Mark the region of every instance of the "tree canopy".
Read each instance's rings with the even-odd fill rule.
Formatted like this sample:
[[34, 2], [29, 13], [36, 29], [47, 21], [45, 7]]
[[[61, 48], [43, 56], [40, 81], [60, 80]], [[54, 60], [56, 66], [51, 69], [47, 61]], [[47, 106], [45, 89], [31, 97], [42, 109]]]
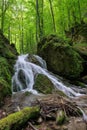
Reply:
[[14, 43], [19, 53], [24, 53], [31, 52], [29, 53], [36, 52], [36, 50], [37, 42], [44, 36], [50, 34], [56, 34], [60, 36], [65, 37], [65, 30], [69, 30], [75, 23], [81, 23], [82, 21], [87, 22], [87, 0], [0, 0], [0, 27], [3, 33], [7, 36], [10, 41], [10, 43]]

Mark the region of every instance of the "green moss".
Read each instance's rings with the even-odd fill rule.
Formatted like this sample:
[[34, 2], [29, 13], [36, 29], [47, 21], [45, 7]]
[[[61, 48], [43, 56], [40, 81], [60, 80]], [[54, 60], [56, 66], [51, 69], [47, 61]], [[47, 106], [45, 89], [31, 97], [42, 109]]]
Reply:
[[15, 47], [11, 46], [8, 39], [0, 32], [0, 103], [2, 99], [3, 100], [4, 97], [9, 95], [10, 93], [11, 95], [11, 80], [13, 72], [13, 66], [15, 62], [17, 52], [16, 51]]
[[64, 111], [61, 110], [57, 113], [56, 122], [58, 125], [62, 125], [64, 123], [66, 119], [66, 115], [65, 115]]
[[[11, 95], [11, 87], [6, 80], [5, 80], [2, 77], [0, 77], [0, 103], [1, 103], [1, 101], [3, 101], [4, 97], [6, 97], [8, 95], [8, 96]], [[1, 105], [1, 104], [0, 105]]]
[[24, 124], [28, 119], [37, 117], [39, 113], [39, 107], [33, 107], [29, 108], [27, 107], [22, 110], [13, 114], [12, 114], [1, 120], [0, 121], [0, 130], [18, 130], [16, 129], [20, 128], [20, 126]]
[[11, 81], [11, 77], [10, 66], [8, 63], [9, 62], [5, 59], [7, 58], [1, 57], [0, 57], [0, 76], [4, 78], [2, 79], [4, 79], [9, 82]]
[[56, 88], [53, 92], [55, 93], [53, 94], [57, 94], [64, 97], [68, 97], [65, 95], [66, 94], [61, 91], [57, 89]]
[[[73, 47], [68, 44], [60, 43], [62, 41], [56, 41], [55, 43], [55, 41], [51, 39], [51, 44], [50, 42], [46, 40], [40, 49], [39, 54], [41, 56], [46, 60], [47, 64], [49, 70], [53, 71], [53, 72], [61, 75], [69, 79], [75, 79], [79, 78], [81, 73], [83, 70], [83, 63], [84, 61], [79, 54], [79, 53], [74, 50]], [[39, 44], [38, 45], [39, 47]]]
[[76, 81], [72, 83], [83, 88], [87, 87], [86, 86], [83, 82], [77, 81]]
[[48, 78], [49, 77], [44, 76], [46, 75], [39, 74], [36, 78], [34, 86], [35, 89], [40, 92], [45, 94], [49, 94], [52, 93], [53, 89], [54, 89], [54, 85], [52, 83]]
[[31, 94], [31, 92], [27, 91], [25, 92], [25, 96], [30, 96]]

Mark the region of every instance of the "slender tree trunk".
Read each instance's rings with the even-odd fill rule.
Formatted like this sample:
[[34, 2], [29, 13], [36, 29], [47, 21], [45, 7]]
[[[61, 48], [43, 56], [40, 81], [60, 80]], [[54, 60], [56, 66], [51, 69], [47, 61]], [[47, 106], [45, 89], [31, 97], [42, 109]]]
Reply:
[[81, 23], [82, 15], [81, 17], [81, 12], [80, 1], [78, 0], [78, 5], [79, 13], [80, 21]]
[[40, 28], [41, 38], [42, 38], [44, 33], [43, 28], [43, 10], [44, 2], [45, 1], [41, 0], [41, 4], [40, 11]]
[[6, 12], [9, 6], [9, 1], [5, 0], [1, 0], [1, 5], [2, 3], [1, 8], [1, 27], [2, 33], [4, 31], [4, 27], [5, 17]]
[[44, 4], [43, 0], [38, 1], [40, 0], [36, 0], [36, 41], [38, 42], [43, 36], [43, 2]]
[[11, 36], [10, 24], [9, 22], [8, 31], [8, 37], [9, 41], [11, 40], [10, 36], [11, 38], [10, 34]]
[[70, 30], [71, 24], [70, 14], [70, 10], [67, 4], [67, 8], [68, 20], [68, 27]]
[[4, 27], [4, 15], [5, 17], [4, 10], [4, 0], [2, 0], [2, 4], [1, 13], [1, 29], [3, 33]]
[[38, 0], [36, 0], [36, 41], [38, 44]]
[[15, 35], [15, 44], [16, 46], [17, 38], [16, 33]]
[[52, 4], [52, 2], [53, 1], [49, 0], [51, 13], [52, 17], [53, 25], [53, 29], [56, 34], [56, 27], [54, 15]]
[[[36, 0], [36, 29], [37, 33], [36, 31], [37, 35], [36, 33], [37, 40], [36, 38], [37, 42], [39, 40], [41, 35], [40, 32], [41, 28], [40, 30], [40, 20], [39, 7], [38, 0]], [[38, 37], [39, 34], [39, 39]]]
[[21, 47], [21, 32], [20, 21], [19, 24], [19, 48], [20, 48], [19, 52], [21, 53], [22, 52]]
[[24, 52], [24, 31], [23, 18], [23, 13], [22, 16], [22, 24], [21, 37], [21, 50], [23, 54]]

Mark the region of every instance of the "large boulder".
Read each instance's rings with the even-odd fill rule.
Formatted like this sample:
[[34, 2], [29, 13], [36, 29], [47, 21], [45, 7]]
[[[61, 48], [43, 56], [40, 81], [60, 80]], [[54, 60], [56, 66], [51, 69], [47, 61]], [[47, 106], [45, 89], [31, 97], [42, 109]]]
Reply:
[[33, 87], [35, 89], [39, 92], [45, 94], [51, 94], [54, 89], [54, 86], [47, 76], [43, 75], [44, 74], [41, 74], [37, 75], [37, 76], [35, 80], [35, 83]]
[[0, 104], [1, 102], [4, 98], [6, 96], [11, 94], [11, 78], [13, 74], [13, 66], [15, 62], [17, 54], [17, 52], [13, 44], [11, 46], [8, 39], [0, 32]]
[[80, 77], [80, 75], [83, 71], [83, 59], [79, 54], [79, 53], [75, 51], [73, 47], [68, 44], [65, 44], [65, 41], [64, 41], [60, 39], [56, 36], [54, 35], [50, 35], [50, 36], [43, 38], [40, 42], [39, 44], [38, 42], [38, 54], [44, 58], [46, 60], [48, 69], [52, 71], [57, 74], [59, 74], [69, 79], [76, 79]]
[[46, 94], [50, 94], [54, 93], [64, 97], [66, 97], [66, 95], [61, 91], [54, 87], [53, 83], [52, 83], [48, 77], [42, 74], [38, 74], [35, 79], [35, 82], [33, 88], [35, 89], [40, 93]]

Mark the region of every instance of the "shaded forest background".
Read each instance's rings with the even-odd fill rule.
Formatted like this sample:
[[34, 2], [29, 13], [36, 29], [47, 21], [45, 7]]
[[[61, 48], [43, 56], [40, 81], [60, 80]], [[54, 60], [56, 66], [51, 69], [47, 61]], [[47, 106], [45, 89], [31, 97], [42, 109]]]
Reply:
[[55, 34], [65, 39], [66, 41], [66, 37], [65, 32], [70, 30], [76, 23], [80, 24], [83, 22], [87, 23], [87, 0], [0, 0], [0, 26], [1, 30], [8, 39], [9, 39], [10, 43], [14, 43], [19, 53], [25, 53], [29, 52], [31, 53], [35, 53], [37, 49], [37, 44], [40, 39], [44, 36], [51, 34]]

